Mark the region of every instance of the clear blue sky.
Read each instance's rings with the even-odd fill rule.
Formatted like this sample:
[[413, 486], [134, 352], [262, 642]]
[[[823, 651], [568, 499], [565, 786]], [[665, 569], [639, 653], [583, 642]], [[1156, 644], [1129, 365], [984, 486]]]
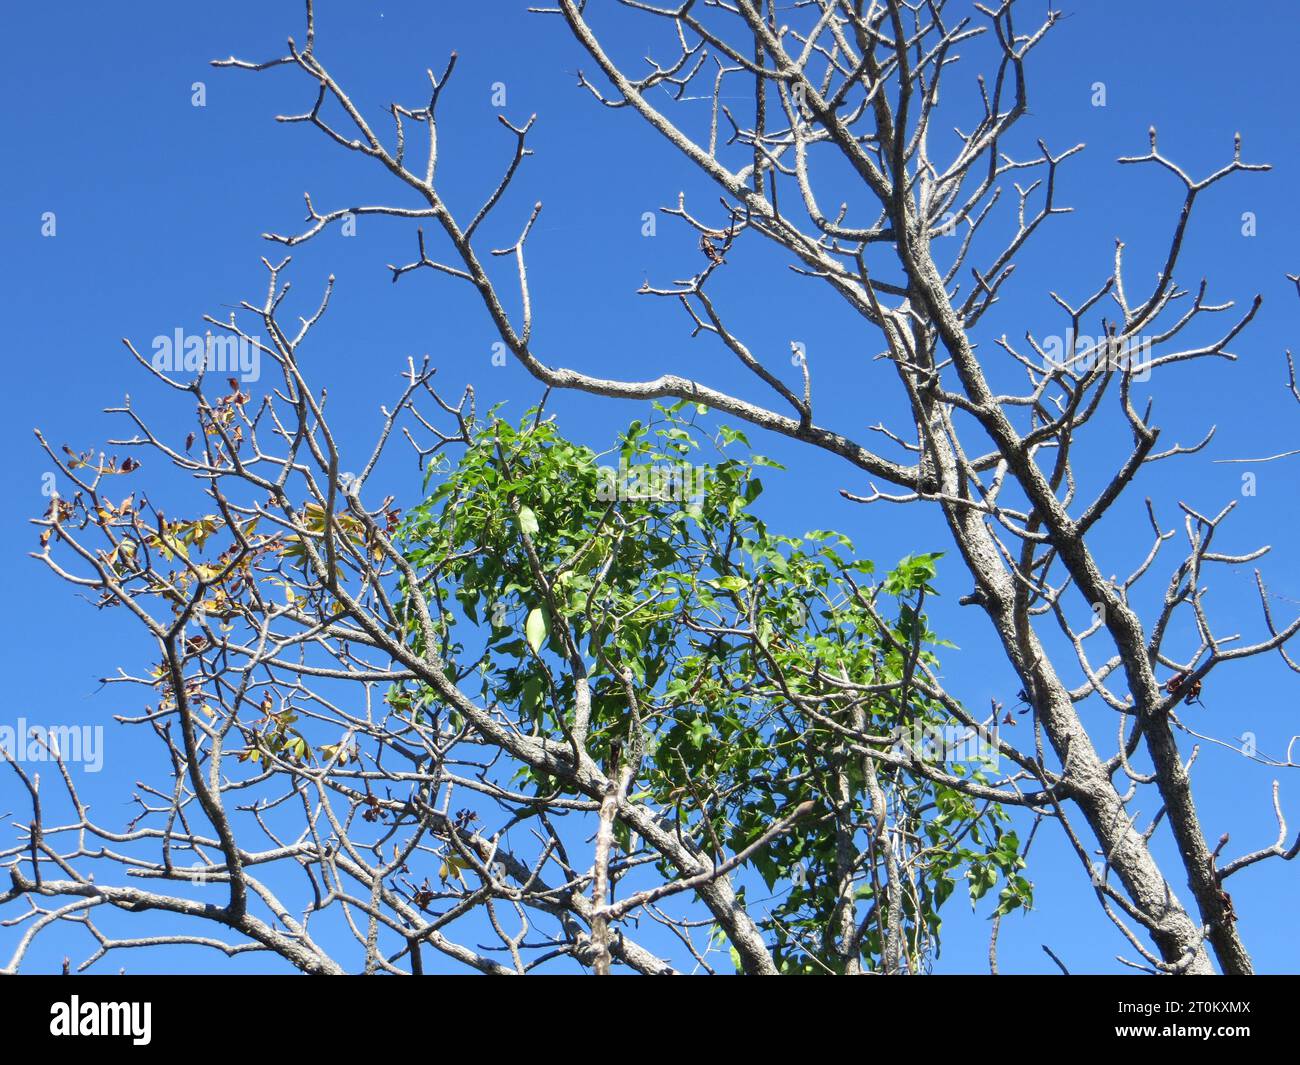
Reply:
[[[299, 226], [307, 189], [320, 209], [390, 199], [392, 184], [306, 127], [279, 127], [271, 116], [309, 107], [309, 87], [288, 70], [261, 76], [210, 68], [212, 57], [270, 58], [302, 32], [299, 0], [186, 5], [145, 0], [127, 5], [13, 5], [6, 14], [11, 46], [0, 76], [6, 106], [0, 275], [9, 340], [1, 423], [7, 519], [0, 528], [9, 610], [1, 722], [100, 723], [139, 706], [125, 689], [98, 691], [97, 678], [153, 654], [125, 616], [95, 610], [31, 559], [45, 462], [30, 432], [38, 424], [52, 442], [87, 449], [122, 430], [100, 411], [129, 392], [165, 420], [167, 405], [119, 344], [123, 336], [141, 346], [264, 290], [260, 255], [280, 255], [259, 234]], [[1116, 156], [1145, 152], [1149, 124], [1159, 126], [1162, 149], [1198, 177], [1228, 161], [1234, 130], [1243, 133], [1245, 160], [1273, 163], [1271, 174], [1234, 177], [1205, 195], [1189, 235], [1180, 281], [1210, 277], [1212, 299], [1266, 298], [1256, 322], [1233, 347], [1242, 358], [1161, 374], [1150, 386], [1165, 441], [1194, 442], [1214, 423], [1220, 432], [1208, 455], [1157, 469], [1102, 531], [1103, 565], [1126, 572], [1148, 547], [1140, 495], [1151, 494], [1171, 527], [1177, 498], [1209, 512], [1240, 499], [1223, 548], [1275, 547], [1264, 566], [1284, 617], [1300, 608], [1300, 557], [1294, 537], [1300, 459], [1258, 467], [1258, 495], [1240, 498], [1241, 467], [1209, 462], [1296, 447], [1299, 410], [1285, 392], [1284, 347], [1295, 346], [1300, 303], [1283, 274], [1300, 272], [1295, 44], [1299, 15], [1287, 0], [1236, 6], [1197, 0], [1075, 2], [1030, 64], [1031, 106], [1016, 151], [1043, 135], [1056, 151], [1083, 140], [1088, 150], [1061, 169], [1057, 201], [1076, 210], [1042, 232], [976, 339], [1058, 331], [1047, 289], [1076, 301], [1107, 276], [1116, 236], [1128, 243], [1130, 278], [1150, 278], [1166, 248], [1182, 190], [1168, 173], [1115, 166]], [[426, 66], [440, 69], [453, 48], [462, 58], [443, 107], [444, 186], [454, 209], [471, 212], [495, 180], [512, 144], [494, 118], [538, 116], [532, 158], [483, 243], [509, 244], [536, 198], [546, 204], [529, 248], [539, 351], [548, 361], [629, 378], [671, 369], [747, 390], [724, 350], [689, 334], [673, 305], [633, 295], [645, 277], [661, 283], [697, 269], [698, 248], [666, 219], [654, 240], [641, 237], [641, 217], [689, 190], [701, 206], [717, 199], [632, 113], [603, 110], [574, 84], [582, 56], [560, 20], [526, 15], [527, 2], [319, 2], [317, 51], [372, 116], [392, 100], [421, 101]], [[521, 412], [540, 392], [520, 368], [490, 366], [491, 327], [466, 289], [423, 272], [392, 286], [385, 264], [415, 257], [412, 225], [361, 218], [356, 239], [331, 234], [296, 252], [291, 277], [305, 305], [332, 271], [339, 278], [331, 313], [306, 366], [315, 383], [331, 388], [336, 432], [363, 448], [408, 354], [431, 354], [449, 391], [473, 382], [483, 407], [504, 400]], [[713, 298], [744, 321], [743, 336], [760, 353], [788, 366], [789, 341], [803, 341], [813, 368], [818, 420], [853, 434], [902, 410], [890, 376], [867, 362], [878, 340], [769, 255], [719, 273]], [[762, 505], [771, 525], [790, 533], [837, 527], [880, 563], [948, 543], [937, 512], [860, 509], [837, 494], [867, 486], [834, 458], [757, 435], [755, 445], [793, 468], [768, 477]], [[1035, 912], [1004, 921], [1000, 950], [1004, 971], [1053, 971], [1042, 942], [1078, 970], [1113, 969], [1116, 952], [1132, 953], [1099, 911], [1058, 831], [1046, 825], [1034, 848]], [[1273, 659], [1215, 673], [1192, 720], [1227, 739], [1254, 731], [1262, 750], [1279, 756], [1300, 725], [1294, 677]], [[1273, 842], [1269, 771], [1220, 749], [1203, 750], [1195, 768], [1196, 794], [1209, 840], [1230, 829], [1229, 856]], [[1267, 863], [1230, 883], [1245, 940], [1262, 972], [1300, 969], [1297, 864]], [[1013, 700], [1016, 687], [980, 618], [955, 606], [969, 581], [953, 559], [943, 566], [933, 626], [961, 646], [944, 658], [951, 689], [972, 707]], [[100, 818], [114, 822], [157, 745], [110, 727], [105, 771], [82, 779]], [[939, 972], [983, 968], [987, 916], [953, 897]], [[552, 400], [567, 433], [602, 445], [637, 409], [573, 394]], [[1223, 631], [1261, 631], [1248, 575], [1222, 576], [1210, 598]], [[196, 951], [122, 959], [134, 969], [209, 967], [219, 959]], [[0, 814], [26, 818], [23, 798], [9, 773], [0, 776]], [[50, 936], [30, 957], [33, 971], [55, 969], [66, 947]], [[1300, 826], [1300, 778], [1283, 776], [1283, 807]], [[974, 68], [956, 67], [946, 92], [967, 92]], [[1157, 843], [1167, 871], [1180, 868], [1163, 834]], [[192, 82], [206, 82], [207, 107], [191, 107]], [[41, 237], [41, 215], [56, 212], [57, 237]], [[1091, 106], [1092, 83], [1106, 83], [1107, 107]], [[1256, 213], [1258, 236], [1241, 236], [1244, 211]], [[506, 83], [507, 106], [492, 106], [492, 83]], [[236, 964], [247, 972], [269, 964], [255, 957]], [[1026, 2], [1021, 24], [1047, 7]], [[1102, 717], [1104, 752], [1114, 725]]]

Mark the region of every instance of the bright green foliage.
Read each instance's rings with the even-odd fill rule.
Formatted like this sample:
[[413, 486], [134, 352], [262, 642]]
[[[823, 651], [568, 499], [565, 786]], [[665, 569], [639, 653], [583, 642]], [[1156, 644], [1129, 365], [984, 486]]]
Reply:
[[[750, 453], [743, 433], [724, 427], [702, 442], [680, 403], [628, 428], [614, 452], [601, 456], [561, 437], [553, 421], [530, 415], [519, 427], [491, 416], [454, 469], [439, 471], [426, 501], [409, 513], [400, 533], [402, 549], [418, 573], [439, 633], [441, 660], [470, 689], [525, 731], [561, 739], [572, 735], [581, 669], [589, 678], [592, 706], [586, 748], [597, 763], [644, 754], [628, 799], [664, 812], [702, 852], [724, 860], [749, 845], [804, 800], [815, 810], [754, 854], [736, 878], [786, 972], [842, 970], [846, 925], [863, 926], [856, 950], [867, 966], [877, 965], [889, 911], [884, 865], [890, 838], [896, 845], [903, 952], [912, 968], [921, 968], [938, 946], [939, 908], [965, 877], [972, 902], [1000, 884], [999, 912], [1030, 904], [1019, 844], [1000, 807], [972, 799], [905, 766], [866, 759], [863, 749], [891, 752], [890, 736], [953, 725], [953, 718], [909, 683], [918, 661], [933, 664], [936, 641], [921, 608], [935, 578], [937, 555], [910, 556], [880, 580], [841, 534], [814, 531], [799, 539], [771, 533], [752, 508], [763, 488], [755, 469], [776, 464]], [[426, 691], [390, 693], [390, 700], [430, 719], [442, 713]], [[558, 785], [521, 767], [521, 787], [550, 794]], [[978, 765], [939, 760], [935, 767], [951, 776], [980, 776]], [[656, 487], [650, 498], [611, 498], [619, 484]], [[703, 498], [681, 499], [703, 469]], [[415, 620], [407, 619], [412, 644], [425, 653]], [[676, 467], [678, 480], [646, 475]], [[884, 808], [872, 804], [873, 776]], [[641, 477], [612, 472], [621, 464]], [[639, 846], [623, 832], [623, 849]]]

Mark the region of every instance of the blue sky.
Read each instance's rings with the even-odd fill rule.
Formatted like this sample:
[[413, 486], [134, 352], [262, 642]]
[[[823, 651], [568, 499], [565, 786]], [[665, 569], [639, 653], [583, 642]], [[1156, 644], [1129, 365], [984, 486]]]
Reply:
[[[95, 610], [31, 559], [45, 461], [31, 435], [38, 424], [53, 443], [88, 449], [122, 429], [99, 411], [129, 394], [165, 422], [173, 414], [119, 342], [202, 328], [201, 318], [265, 291], [259, 256], [283, 253], [260, 236], [300, 225], [305, 190], [320, 208], [407, 199], [366, 162], [335, 149], [310, 128], [278, 126], [271, 117], [310, 106], [309, 87], [289, 70], [259, 75], [210, 68], [212, 57], [269, 58], [302, 29], [298, 0], [185, 5], [148, 1], [129, 5], [25, 6], [9, 10], [12, 48], [0, 75], [7, 107], [0, 269], [10, 339], [6, 386], [0, 393], [7, 514], [0, 536], [11, 609], [5, 643], [7, 695], [0, 722], [99, 723], [139, 707], [123, 689], [100, 690], [96, 679], [152, 653], [124, 616]], [[1076, 208], [1041, 232], [975, 339], [995, 359], [994, 337], [1061, 329], [1047, 290], [1077, 302], [1108, 275], [1116, 237], [1127, 242], [1130, 283], [1154, 276], [1183, 194], [1169, 173], [1114, 164], [1117, 156], [1145, 152], [1149, 124], [1159, 127], [1161, 149], [1199, 178], [1227, 161], [1238, 129], [1246, 161], [1273, 163], [1271, 174], [1233, 176], [1198, 202], [1179, 277], [1185, 287], [1208, 275], [1215, 300], [1265, 298], [1260, 315], [1233, 347], [1241, 359], [1173, 369], [1148, 385], [1165, 442], [1198, 440], [1212, 423], [1219, 433], [1205, 455], [1156, 468], [1098, 532], [1103, 565], [1126, 573], [1149, 546], [1141, 495], [1151, 495], [1170, 528], [1178, 498], [1205, 512], [1238, 499], [1224, 549], [1275, 548], [1263, 565], [1283, 618], [1300, 609], [1300, 557], [1295, 544], [1299, 459], [1248, 468], [1209, 460], [1278, 453], [1296, 446], [1297, 408], [1285, 391], [1284, 349], [1295, 344], [1300, 302], [1284, 274], [1299, 272], [1297, 187], [1295, 5], [1279, 0], [1235, 7], [1201, 1], [1076, 2], [1030, 63], [1030, 108], [1015, 150], [1043, 135], [1055, 151], [1083, 141], [1088, 149], [1061, 167], [1057, 202]], [[458, 3], [319, 3], [317, 52], [372, 116], [396, 98], [414, 106], [425, 91], [424, 71], [459, 51], [459, 69], [442, 105], [443, 189], [454, 210], [470, 214], [494, 184], [513, 144], [494, 116], [538, 117], [531, 159], [482, 239], [493, 248], [512, 242], [535, 199], [545, 204], [529, 247], [538, 352], [549, 362], [631, 379], [671, 370], [755, 395], [718, 344], [691, 338], [681, 309], [634, 292], [699, 269], [695, 241], [663, 217], [653, 240], [641, 236], [642, 214], [674, 203], [679, 189], [702, 208], [717, 197], [631, 113], [602, 109], [575, 84], [583, 58], [560, 20], [527, 15], [523, 0]], [[386, 266], [416, 257], [413, 225], [361, 218], [354, 239], [332, 233], [296, 251], [290, 277], [305, 309], [332, 271], [338, 278], [332, 309], [306, 365], [314, 383], [330, 387], [334, 429], [358, 448], [369, 447], [378, 405], [392, 398], [407, 355], [429, 353], [448, 392], [473, 382], [482, 408], [503, 400], [520, 413], [540, 392], [519, 366], [491, 366], [492, 327], [467, 289], [423, 271], [392, 285]], [[792, 339], [807, 348], [819, 421], [854, 435], [902, 410], [890, 374], [869, 361], [878, 341], [809, 282], [790, 277], [774, 254], [757, 252], [719, 272], [712, 294], [756, 352], [786, 367]], [[839, 528], [882, 565], [913, 551], [948, 547], [937, 511], [858, 508], [837, 493], [867, 489], [854, 470], [834, 458], [753, 433], [754, 445], [792, 468], [767, 477], [762, 509], [774, 529]], [[1078, 970], [1111, 969], [1126, 945], [1100, 912], [1059, 832], [1045, 825], [1032, 853], [1037, 909], [1004, 921], [1000, 954], [1004, 971], [1053, 971], [1042, 942]], [[1272, 658], [1214, 674], [1195, 727], [1230, 739], [1254, 731], [1262, 751], [1281, 756], [1297, 726], [1295, 677]], [[1230, 856], [1273, 842], [1269, 770], [1220, 749], [1204, 748], [1193, 772], [1207, 838], [1231, 831]], [[955, 604], [969, 583], [953, 558], [942, 564], [933, 627], [961, 646], [943, 661], [951, 689], [972, 707], [1013, 700], [1016, 687], [981, 618]], [[1297, 971], [1300, 922], [1294, 903], [1297, 866], [1267, 862], [1230, 882], [1243, 936], [1261, 971]], [[101, 818], [114, 821], [156, 747], [110, 727], [105, 771], [82, 778]], [[635, 406], [573, 394], [551, 399], [566, 433], [599, 446], [640, 411]], [[988, 915], [950, 902], [939, 972], [982, 969]], [[1220, 576], [1210, 599], [1223, 631], [1261, 632], [1251, 579], [1245, 572]], [[0, 814], [24, 817], [23, 798], [9, 775], [0, 776]], [[31, 955], [34, 970], [54, 968], [67, 948], [50, 937]], [[1282, 776], [1284, 811], [1300, 825], [1300, 781]], [[214, 958], [178, 950], [165, 967], [203, 970]], [[946, 92], [967, 93], [975, 68], [955, 67]], [[1155, 844], [1167, 871], [1179, 868], [1166, 836]], [[650, 43], [623, 34], [615, 45], [631, 56]], [[56, 212], [57, 237], [41, 236], [42, 213]], [[1241, 496], [1244, 471], [1258, 474], [1257, 495]], [[193, 82], [206, 83], [206, 107], [191, 106]], [[1242, 236], [1242, 213], [1256, 214], [1257, 236]], [[413, 475], [388, 487], [408, 496], [419, 487]], [[1093, 107], [1094, 82], [1105, 82], [1107, 106]], [[506, 106], [492, 104], [495, 82], [506, 84]], [[1098, 717], [1103, 752], [1114, 725]], [[1047, 5], [1026, 2], [1021, 25]], [[136, 971], [162, 964], [132, 957]]]

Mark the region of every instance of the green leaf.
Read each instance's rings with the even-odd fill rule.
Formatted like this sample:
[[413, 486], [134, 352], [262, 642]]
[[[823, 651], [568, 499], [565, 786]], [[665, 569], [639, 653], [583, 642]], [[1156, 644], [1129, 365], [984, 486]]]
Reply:
[[[437, 653], [475, 661], [485, 703], [515, 711], [539, 735], [558, 740], [575, 699], [576, 678], [563, 660], [541, 665], [536, 656], [559, 645], [550, 624], [570, 625], [575, 643], [587, 650], [593, 757], [608, 757], [610, 741], [626, 733], [628, 693], [657, 712], [643, 717], [645, 748], [634, 800], [676, 814], [693, 843], [737, 853], [759, 838], [779, 814], [810, 798], [824, 814], [823, 768], [842, 757], [842, 738], [780, 709], [789, 701], [777, 678], [783, 672], [797, 695], [836, 710], [847, 696], [826, 678], [842, 676], [865, 690], [902, 678], [908, 657], [893, 647], [919, 641], [923, 663], [935, 666], [943, 642], [932, 632], [921, 601], [935, 593], [938, 555], [914, 553], [879, 575], [846, 537], [826, 530], [795, 539], [757, 517], [760, 467], [781, 467], [750, 452], [743, 433], [719, 424], [711, 435], [724, 453], [697, 460], [695, 403], [658, 404], [602, 452], [564, 440], [554, 422], [529, 411], [517, 426], [490, 415], [459, 459], [448, 457], [429, 481], [423, 501], [408, 509], [398, 537], [430, 604]], [[908, 850], [920, 887], [901, 915], [909, 942], [920, 930], [938, 949], [940, 909], [966, 880], [971, 897], [1003, 912], [1032, 906], [1032, 885], [1019, 874], [1027, 863], [1000, 807], [980, 808], [967, 796], [903, 769], [888, 784], [901, 809], [928, 809]], [[815, 815], [746, 860], [744, 875], [774, 891], [799, 863], [813, 875], [799, 888], [782, 886], [759, 925], [781, 972], [812, 974], [843, 966], [819, 945], [820, 933], [835, 922], [843, 901], [835, 880], [814, 873], [834, 866], [837, 843], [833, 821]], [[883, 738], [905, 714], [930, 728], [949, 724], [947, 709], [913, 692], [904, 707], [864, 694], [865, 728]], [[389, 701], [397, 712], [418, 722], [439, 712], [436, 694], [419, 684], [397, 687]], [[639, 491], [619, 504], [618, 515], [634, 533], [618, 534], [603, 490], [618, 466]], [[527, 766], [511, 766], [512, 778], [526, 792], [570, 794], [569, 785]], [[865, 820], [870, 803], [860, 771], [848, 772], [850, 816]], [[421, 656], [426, 638], [401, 583], [404, 636]], [[868, 929], [860, 948], [868, 963], [881, 955], [880, 936]], [[296, 734], [280, 732], [276, 750], [302, 751]], [[882, 605], [886, 633], [856, 593]], [[873, 899], [868, 876], [853, 885], [857, 901]], [[691, 490], [689, 508], [679, 492], [654, 491], [678, 483]], [[722, 796], [698, 811], [692, 793]], [[517, 549], [524, 535], [533, 539], [535, 559]], [[440, 859], [448, 882], [465, 870]], [[454, 709], [447, 711], [453, 729], [466, 724]], [[557, 575], [549, 589], [533, 568]], [[953, 766], [954, 775], [975, 775], [969, 764]], [[717, 932], [712, 943], [726, 952], [726, 938]]]

